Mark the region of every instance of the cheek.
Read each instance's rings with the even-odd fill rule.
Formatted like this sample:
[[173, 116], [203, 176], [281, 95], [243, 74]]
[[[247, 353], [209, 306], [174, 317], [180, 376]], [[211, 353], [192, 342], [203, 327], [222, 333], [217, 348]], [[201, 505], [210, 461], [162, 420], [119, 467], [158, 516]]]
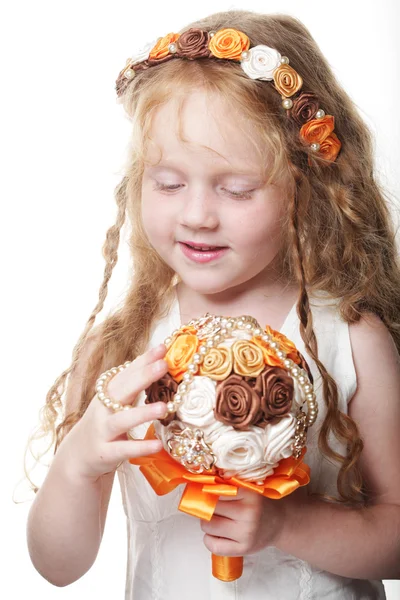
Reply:
[[148, 195], [143, 194], [142, 196], [141, 209], [142, 221], [144, 229], [152, 245], [158, 245], [162, 240], [171, 235], [171, 229], [170, 218], [166, 209], [166, 207], [160, 200]]
[[253, 246], [264, 245], [273, 241], [280, 239], [282, 231], [283, 207], [277, 203], [266, 206], [265, 204], [254, 206], [252, 210], [244, 210], [232, 220], [232, 227], [237, 235], [235, 236], [239, 243], [248, 244]]
[[147, 230], [149, 222], [150, 222], [150, 215], [151, 211], [149, 205], [149, 204], [142, 196], [141, 203], [141, 216], [142, 222], [146, 230]]
[[157, 233], [157, 229], [159, 221], [158, 219], [154, 219], [155, 209], [154, 203], [150, 197], [143, 194], [142, 196], [141, 209], [142, 223], [147, 236], [149, 240], [153, 246], [153, 241], [156, 237]]

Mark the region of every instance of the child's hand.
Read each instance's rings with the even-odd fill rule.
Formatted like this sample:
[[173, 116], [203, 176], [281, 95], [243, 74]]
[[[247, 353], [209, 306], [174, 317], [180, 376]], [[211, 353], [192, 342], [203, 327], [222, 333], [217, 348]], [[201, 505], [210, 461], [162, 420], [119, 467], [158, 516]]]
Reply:
[[307, 494], [305, 488], [300, 488], [290, 495], [278, 500], [269, 499], [256, 492], [239, 487], [237, 497], [220, 497], [213, 515], [210, 521], [201, 519], [201, 528], [206, 534], [203, 539], [204, 543], [208, 550], [214, 554], [222, 556], [243, 556], [257, 552], [268, 546], [275, 546], [284, 527], [286, 510], [294, 510], [300, 495], [304, 499]]
[[[77, 476], [96, 480], [100, 476], [115, 469], [121, 461], [131, 458], [151, 454], [160, 450], [162, 446], [159, 441], [150, 440], [144, 441], [127, 439], [126, 431], [140, 424], [166, 416], [167, 411], [165, 402], [159, 402], [116, 412], [104, 406], [95, 395], [82, 418], [66, 436], [57, 453], [62, 453], [67, 462], [69, 471]], [[165, 374], [168, 369], [166, 361], [162, 359], [166, 352], [166, 348], [163, 344], [137, 357], [131, 364], [108, 382], [107, 395], [116, 401], [124, 405], [133, 403], [139, 393]]]

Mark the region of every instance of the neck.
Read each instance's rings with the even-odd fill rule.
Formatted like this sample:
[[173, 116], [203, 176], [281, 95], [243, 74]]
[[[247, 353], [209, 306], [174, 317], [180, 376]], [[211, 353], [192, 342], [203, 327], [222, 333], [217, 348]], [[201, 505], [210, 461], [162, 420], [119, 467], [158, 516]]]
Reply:
[[273, 328], [279, 330], [286, 318], [290, 310], [297, 301], [298, 293], [298, 286], [291, 283], [285, 283], [281, 280], [262, 284], [258, 283], [250, 289], [245, 284], [214, 294], [202, 294], [190, 288], [181, 281], [177, 284], [177, 294], [179, 302], [181, 322], [186, 323], [192, 319], [202, 316], [207, 312], [216, 315], [230, 316], [234, 317], [247, 314], [253, 316], [263, 326], [268, 323]]

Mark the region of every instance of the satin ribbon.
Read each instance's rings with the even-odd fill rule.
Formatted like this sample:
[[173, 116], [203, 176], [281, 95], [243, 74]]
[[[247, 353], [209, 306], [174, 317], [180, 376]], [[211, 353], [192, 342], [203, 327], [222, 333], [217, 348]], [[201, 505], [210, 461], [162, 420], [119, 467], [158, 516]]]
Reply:
[[[308, 484], [310, 480], [310, 467], [302, 461], [307, 448], [303, 448], [301, 455], [298, 459], [292, 458], [282, 459], [272, 475], [267, 477], [262, 485], [240, 480], [235, 477], [224, 479], [216, 475], [191, 473], [175, 460], [164, 449], [149, 456], [128, 459], [130, 463], [139, 466], [141, 471], [158, 496], [164, 495], [170, 492], [182, 483], [186, 483], [178, 508], [183, 512], [210, 521], [220, 496], [236, 496], [239, 488], [246, 488], [271, 499], [280, 499], [290, 494], [298, 488]], [[224, 581], [231, 581], [241, 576], [243, 565], [243, 557], [222, 557], [213, 555], [213, 575]], [[146, 433], [144, 440], [157, 439], [152, 423]]]

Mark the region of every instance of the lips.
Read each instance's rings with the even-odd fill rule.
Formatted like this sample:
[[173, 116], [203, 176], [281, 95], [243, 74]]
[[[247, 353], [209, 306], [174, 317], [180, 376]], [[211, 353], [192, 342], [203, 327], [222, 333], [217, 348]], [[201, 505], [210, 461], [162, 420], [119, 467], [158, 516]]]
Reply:
[[179, 246], [184, 255], [189, 259], [195, 263], [199, 263], [199, 264], [211, 262], [221, 258], [229, 251], [228, 247], [213, 246], [199, 245], [192, 245], [186, 242], [179, 242]]
[[226, 247], [214, 245], [202, 243], [197, 243], [190, 241], [183, 241], [181, 243], [190, 248], [195, 250], [207, 252], [206, 251], [220, 250]]

